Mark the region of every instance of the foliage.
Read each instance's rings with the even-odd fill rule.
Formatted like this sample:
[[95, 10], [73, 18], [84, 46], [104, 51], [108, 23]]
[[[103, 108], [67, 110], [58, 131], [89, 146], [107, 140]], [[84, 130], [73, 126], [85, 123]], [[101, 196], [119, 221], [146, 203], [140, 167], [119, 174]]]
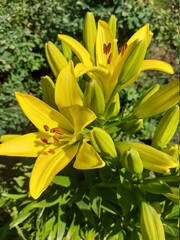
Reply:
[[[178, 228], [175, 226], [178, 218], [178, 205], [159, 194], [169, 192], [169, 186], [178, 187], [177, 177], [165, 176], [164, 179], [166, 184], [162, 184], [159, 188], [154, 186], [153, 193], [148, 184], [148, 180], [140, 181], [136, 178], [132, 178], [131, 174], [126, 172], [118, 166], [115, 167], [111, 164], [99, 170], [81, 171], [73, 169], [72, 164], [65, 168], [60, 175], [56, 176], [51, 186], [46, 191], [41, 198], [35, 201], [28, 196], [28, 184], [31, 167], [34, 162], [30, 159], [21, 160], [16, 158], [13, 163], [7, 165], [7, 169], [3, 169], [1, 164], [1, 171], [3, 179], [1, 186], [1, 197], [0, 201], [1, 207], [1, 216], [3, 216], [3, 221], [6, 217], [6, 224], [0, 228], [1, 239], [26, 239], [30, 240], [37, 239], [83, 239], [81, 240], [92, 239], [99, 240], [104, 239], [113, 240], [118, 239], [122, 240], [129, 239], [140, 239], [140, 227], [137, 213], [139, 206], [139, 189], [143, 189], [146, 199], [154, 205], [156, 209], [161, 209], [166, 232], [167, 240], [174, 239], [178, 239]], [[155, 181], [156, 183], [161, 182], [163, 178], [157, 175]], [[7, 157], [0, 162], [4, 163], [9, 161]], [[133, 199], [131, 196], [132, 189], [134, 194]], [[12, 173], [10, 179], [8, 172]], [[147, 177], [145, 173], [143, 179]]]

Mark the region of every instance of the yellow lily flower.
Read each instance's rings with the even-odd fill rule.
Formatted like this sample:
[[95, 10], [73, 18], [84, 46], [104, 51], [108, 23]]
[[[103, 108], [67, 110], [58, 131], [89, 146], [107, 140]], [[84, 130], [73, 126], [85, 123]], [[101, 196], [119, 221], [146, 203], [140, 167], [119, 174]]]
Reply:
[[[105, 21], [99, 20], [97, 30], [95, 48], [95, 60], [91, 58], [92, 54], [90, 54], [86, 48], [80, 43], [71, 37], [66, 35], [61, 34], [57, 35], [60, 40], [68, 45], [77, 56], [80, 61], [75, 67], [75, 73], [78, 78], [81, 75], [86, 73], [92, 77], [97, 80], [103, 91], [105, 96], [106, 103], [111, 104], [112, 100], [118, 91], [126, 87], [135, 81], [139, 75], [141, 71], [148, 70], [157, 70], [165, 72], [173, 75], [173, 68], [169, 64], [159, 60], [144, 60], [145, 55], [153, 34], [149, 29], [149, 24], [147, 24], [138, 30], [128, 41], [122, 48], [120, 53], [118, 53], [117, 41], [114, 37], [109, 25]], [[84, 32], [86, 32], [86, 41], [87, 43], [88, 36], [91, 32], [85, 29], [84, 28]], [[93, 17], [89, 13], [88, 17], [89, 16]], [[91, 20], [90, 23], [94, 21]], [[88, 37], [91, 39], [91, 36]], [[94, 29], [94, 23], [93, 26]]]
[[[16, 97], [24, 113], [39, 131], [19, 136], [3, 142], [0, 146], [0, 155], [16, 156], [37, 157], [30, 179], [30, 193], [33, 198], [37, 199], [45, 189], [49, 186], [55, 175], [70, 163], [73, 159], [75, 157], [74, 167], [78, 169], [93, 169], [103, 167], [105, 164], [99, 155], [90, 144], [88, 144], [83, 131], [88, 125], [96, 119], [96, 115], [90, 110], [82, 106], [78, 105], [78, 101], [73, 105], [61, 107], [61, 112], [59, 112], [37, 98], [33, 96], [21, 93], [16, 93]], [[70, 71], [69, 73], [62, 70], [61, 77], [68, 80], [68, 76], [72, 76], [71, 68], [73, 67], [71, 62], [64, 68]], [[57, 93], [55, 99], [57, 107], [60, 103]], [[71, 95], [76, 97], [76, 93], [73, 93], [70, 89]], [[61, 89], [62, 92], [66, 92], [68, 89]], [[66, 99], [68, 103], [71, 104], [71, 100]], [[73, 87], [71, 83], [69, 87]], [[58, 84], [55, 88], [59, 88]]]

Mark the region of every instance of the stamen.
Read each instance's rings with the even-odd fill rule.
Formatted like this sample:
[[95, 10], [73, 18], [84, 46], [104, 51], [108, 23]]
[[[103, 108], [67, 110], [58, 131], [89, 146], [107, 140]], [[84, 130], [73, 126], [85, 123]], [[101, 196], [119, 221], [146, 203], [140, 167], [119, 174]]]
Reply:
[[49, 131], [52, 133], [56, 133], [62, 135], [64, 134], [64, 131], [58, 128], [53, 128]]
[[61, 142], [57, 136], [53, 136], [53, 138], [57, 143], [61, 144]]
[[103, 47], [103, 53], [107, 55], [110, 51], [111, 47], [111, 43], [107, 43], [109, 44], [107, 46], [104, 42]]
[[124, 53], [128, 46], [126, 42], [122, 47], [121, 51], [121, 55], [122, 57]]
[[107, 63], [108, 64], [110, 64], [112, 60], [113, 54], [111, 52], [108, 58]]
[[43, 126], [45, 130], [45, 131], [49, 131], [49, 127], [47, 125], [43, 125]]
[[48, 152], [48, 153], [53, 154], [55, 154], [55, 151], [52, 149], [51, 148]]
[[44, 138], [41, 138], [41, 141], [46, 144], [49, 144], [48, 139]]

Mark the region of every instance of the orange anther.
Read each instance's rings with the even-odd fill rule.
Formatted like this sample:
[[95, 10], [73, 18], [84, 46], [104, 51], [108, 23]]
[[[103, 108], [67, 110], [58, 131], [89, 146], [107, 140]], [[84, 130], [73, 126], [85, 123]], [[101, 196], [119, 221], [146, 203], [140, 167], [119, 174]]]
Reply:
[[124, 53], [128, 46], [126, 42], [122, 47], [121, 51], [121, 55], [122, 57]]
[[43, 125], [43, 126], [45, 130], [45, 131], [49, 131], [49, 127], [47, 125]]
[[41, 141], [46, 144], [50, 144], [48, 142], [48, 139], [45, 138], [41, 138]]
[[103, 52], [104, 54], [108, 54], [110, 51], [111, 47], [111, 43], [108, 43], [107, 46], [104, 42], [103, 47]]
[[50, 132], [55, 133], [62, 135], [64, 134], [64, 131], [58, 128], [52, 128], [50, 131]]
[[107, 63], [108, 64], [110, 64], [112, 60], [113, 54], [111, 52], [108, 58]]
[[53, 154], [55, 154], [55, 151], [52, 149], [51, 148], [48, 152], [48, 153]]
[[57, 143], [61, 144], [61, 142], [57, 136], [53, 136], [53, 138]]

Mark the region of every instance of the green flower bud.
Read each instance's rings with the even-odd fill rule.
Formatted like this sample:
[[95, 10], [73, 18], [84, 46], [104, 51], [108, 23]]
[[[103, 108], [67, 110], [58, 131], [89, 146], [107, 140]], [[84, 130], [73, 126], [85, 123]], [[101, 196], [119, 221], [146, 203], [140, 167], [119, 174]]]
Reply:
[[133, 142], [115, 142], [116, 149], [118, 154], [121, 159], [123, 155], [123, 154], [131, 148], [135, 149], [138, 152], [143, 163], [144, 168], [147, 169], [157, 172], [162, 173], [168, 173], [170, 168], [175, 168], [178, 166], [178, 162], [177, 159], [169, 155], [150, 146], [145, 144]]
[[170, 145], [162, 149], [162, 151], [175, 158], [178, 159], [179, 153], [179, 149], [178, 144], [173, 144], [171, 145]]
[[62, 68], [67, 64], [67, 60], [66, 59], [62, 53], [60, 51], [53, 43], [49, 41], [49, 42], [45, 44], [45, 54], [50, 67], [55, 77], [57, 77]]
[[41, 82], [43, 98], [43, 101], [55, 109], [57, 109], [57, 105], [55, 103], [55, 96], [54, 98], [55, 90], [55, 85], [52, 79], [48, 76], [43, 76], [45, 77], [41, 77]]
[[129, 150], [125, 151], [125, 152], [122, 157], [122, 163], [123, 167], [125, 167], [127, 171], [132, 172], [130, 173], [141, 174], [143, 170], [143, 163], [138, 152], [138, 151], [134, 150], [136, 149], [130, 148]]
[[161, 88], [145, 101], [141, 104], [134, 108], [134, 112], [133, 113], [134, 117], [139, 118], [145, 118], [153, 116], [168, 110], [179, 102], [179, 81], [177, 80], [175, 80], [173, 81]]
[[119, 94], [117, 93], [114, 98], [109, 108], [108, 109], [106, 116], [108, 118], [110, 118], [117, 115], [119, 113], [120, 109], [120, 103]]
[[105, 109], [105, 101], [103, 92], [101, 88], [97, 82], [97, 81], [94, 80], [92, 78], [90, 81], [86, 83], [86, 88], [84, 92], [84, 106], [91, 109], [94, 113], [98, 116], [103, 114]]
[[143, 126], [143, 119], [134, 119], [129, 121], [128, 121], [125, 123], [120, 125], [120, 129], [121, 128], [123, 132], [134, 133], [140, 130]]
[[116, 19], [115, 15], [111, 15], [110, 20], [109, 18], [108, 24], [113, 34], [114, 38], [116, 38], [116, 34], [117, 22], [117, 17]]
[[85, 46], [92, 58], [93, 62], [95, 62], [95, 51], [96, 35], [96, 24], [93, 13], [89, 12], [87, 12], [84, 22], [83, 37], [83, 41], [84, 39]]
[[157, 148], [163, 148], [167, 145], [174, 135], [177, 129], [179, 122], [179, 106], [177, 105], [168, 110], [161, 119], [155, 131], [152, 141], [152, 146], [156, 147]]
[[114, 158], [118, 155], [117, 154], [114, 144], [114, 143], [110, 135], [104, 130], [100, 128], [96, 127], [95, 127], [89, 132], [90, 140], [91, 144], [97, 152], [103, 155], [110, 156], [108, 157]]
[[165, 236], [162, 222], [160, 218], [160, 214], [158, 214], [154, 208], [149, 204], [145, 202], [142, 202], [141, 204], [140, 223], [142, 236], [143, 240], [165, 240]]
[[146, 90], [147, 91], [144, 91], [138, 99], [136, 103], [135, 104], [134, 108], [136, 108], [138, 105], [138, 107], [143, 103], [156, 92], [159, 90], [160, 86], [161, 85], [156, 84], [154, 85]]

